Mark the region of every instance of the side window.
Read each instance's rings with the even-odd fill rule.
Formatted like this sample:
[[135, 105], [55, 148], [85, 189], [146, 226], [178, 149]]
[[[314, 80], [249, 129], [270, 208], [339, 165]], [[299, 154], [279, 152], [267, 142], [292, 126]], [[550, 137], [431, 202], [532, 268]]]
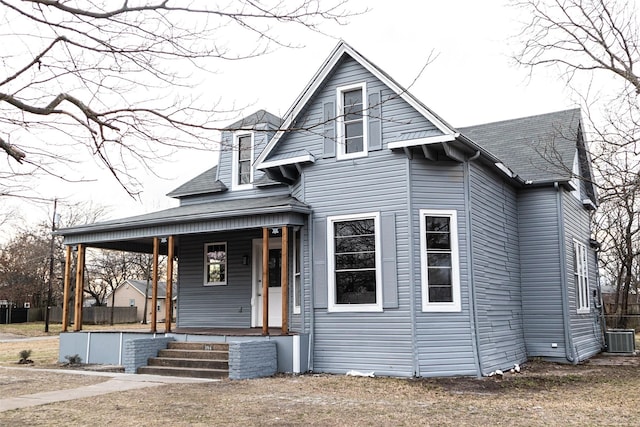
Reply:
[[347, 159], [367, 156], [368, 149], [367, 126], [367, 114], [365, 114], [365, 108], [366, 84], [362, 83], [354, 85], [346, 86], [337, 88], [337, 103], [338, 107], [337, 112], [337, 159]]
[[293, 304], [294, 314], [300, 314], [301, 310], [301, 238], [301, 232], [299, 228], [294, 230], [293, 267], [293, 272], [294, 276], [293, 285], [294, 286], [293, 293]]
[[452, 210], [424, 210], [420, 210], [421, 246], [422, 307], [424, 312], [457, 312], [461, 311], [457, 226], [457, 212]]
[[585, 244], [574, 240], [574, 275], [576, 291], [576, 297], [577, 313], [581, 314], [590, 312], [590, 301], [589, 288], [588, 273], [587, 248]]
[[367, 214], [335, 216], [327, 218], [328, 304], [328, 311], [362, 312], [367, 311], [382, 311], [380, 226], [379, 213], [370, 213]]
[[581, 184], [579, 162], [579, 155], [577, 150], [576, 150], [573, 163], [572, 169], [572, 173], [571, 184], [574, 186], [575, 190], [571, 191], [574, 197], [581, 201]]
[[209, 243], [205, 245], [205, 253], [204, 255], [205, 259], [204, 286], [226, 285], [227, 257], [227, 250], [226, 243], [223, 242], [219, 243]]
[[232, 181], [232, 190], [238, 190], [252, 188], [253, 176], [254, 139], [254, 135], [250, 133], [238, 134], [234, 135], [233, 154]]

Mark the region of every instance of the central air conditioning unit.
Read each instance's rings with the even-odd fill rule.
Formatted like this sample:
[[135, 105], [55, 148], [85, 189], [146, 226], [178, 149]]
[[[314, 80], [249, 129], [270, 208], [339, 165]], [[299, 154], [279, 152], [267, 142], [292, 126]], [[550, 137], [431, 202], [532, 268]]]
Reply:
[[605, 337], [607, 349], [607, 352], [612, 353], [633, 353], [635, 350], [635, 329], [613, 329], [605, 332]]

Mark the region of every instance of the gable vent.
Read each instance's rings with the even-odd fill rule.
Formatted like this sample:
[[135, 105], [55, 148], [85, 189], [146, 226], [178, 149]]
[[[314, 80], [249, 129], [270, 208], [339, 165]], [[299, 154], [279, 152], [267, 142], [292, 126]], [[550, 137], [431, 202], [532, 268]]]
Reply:
[[615, 329], [613, 330], [606, 331], [606, 338], [607, 352], [612, 353], [633, 353], [635, 350], [635, 331], [632, 329]]

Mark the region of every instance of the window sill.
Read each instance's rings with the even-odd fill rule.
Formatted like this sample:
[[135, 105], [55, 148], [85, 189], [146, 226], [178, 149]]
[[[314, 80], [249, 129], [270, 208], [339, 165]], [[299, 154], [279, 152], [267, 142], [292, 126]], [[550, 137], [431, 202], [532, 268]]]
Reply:
[[328, 310], [329, 313], [336, 312], [344, 313], [353, 312], [383, 312], [382, 306], [378, 304], [342, 304], [338, 305], [329, 305]]
[[207, 282], [202, 285], [206, 287], [221, 286], [225, 286], [228, 284], [225, 282]]
[[577, 314], [590, 314], [591, 311], [590, 308], [579, 308], [581, 309], [577, 309]]

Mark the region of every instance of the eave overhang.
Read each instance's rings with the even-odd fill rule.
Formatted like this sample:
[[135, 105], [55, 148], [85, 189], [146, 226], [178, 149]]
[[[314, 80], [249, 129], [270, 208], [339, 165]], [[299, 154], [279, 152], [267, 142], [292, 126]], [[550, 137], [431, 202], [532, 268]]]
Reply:
[[264, 161], [257, 165], [257, 169], [265, 171], [265, 172], [270, 179], [287, 184], [292, 184], [296, 182], [302, 173], [302, 169], [303, 165], [315, 163], [315, 157], [310, 153], [306, 152], [306, 153], [293, 157], [269, 160]]

